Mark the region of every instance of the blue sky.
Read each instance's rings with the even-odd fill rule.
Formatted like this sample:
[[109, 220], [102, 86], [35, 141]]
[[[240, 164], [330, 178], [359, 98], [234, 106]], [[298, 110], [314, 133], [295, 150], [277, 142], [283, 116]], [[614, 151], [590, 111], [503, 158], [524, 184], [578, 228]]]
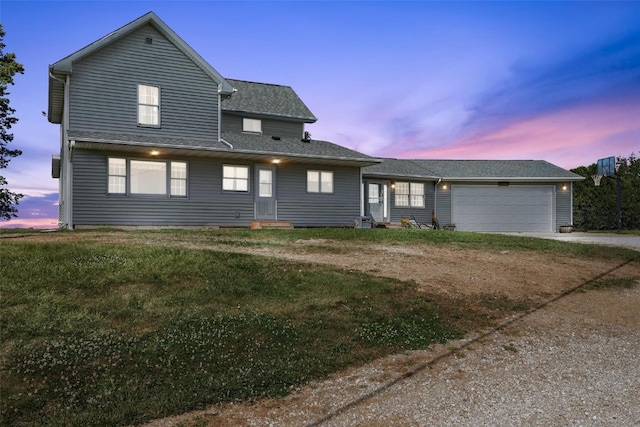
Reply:
[[640, 152], [640, 2], [558, 2], [298, 1], [294, 2], [152, 1], [0, 1], [0, 18], [5, 30], [5, 52], [14, 52], [26, 71], [8, 91], [19, 122], [12, 130], [15, 138], [10, 147], [24, 150], [0, 173], [8, 179], [10, 189], [26, 194], [19, 206], [19, 218], [0, 223], [4, 226], [56, 227], [57, 223], [57, 181], [50, 176], [50, 159], [59, 147], [59, 129], [40, 114], [47, 109], [48, 66], [149, 11], [153, 11], [226, 78], [291, 85], [319, 120], [308, 127], [314, 139], [328, 140], [373, 156], [446, 159], [542, 159], [568, 169], [592, 164], [599, 158]]

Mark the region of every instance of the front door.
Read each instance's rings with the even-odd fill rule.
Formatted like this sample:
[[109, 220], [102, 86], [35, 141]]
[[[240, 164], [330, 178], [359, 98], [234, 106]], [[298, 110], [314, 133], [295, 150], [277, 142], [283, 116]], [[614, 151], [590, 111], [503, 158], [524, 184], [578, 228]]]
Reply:
[[277, 206], [275, 190], [276, 167], [268, 165], [257, 165], [255, 176], [256, 181], [255, 190], [255, 220], [277, 220]]
[[373, 217], [374, 221], [379, 222], [384, 222], [384, 189], [383, 184], [379, 183], [368, 183], [367, 191], [368, 193], [368, 202], [369, 214]]

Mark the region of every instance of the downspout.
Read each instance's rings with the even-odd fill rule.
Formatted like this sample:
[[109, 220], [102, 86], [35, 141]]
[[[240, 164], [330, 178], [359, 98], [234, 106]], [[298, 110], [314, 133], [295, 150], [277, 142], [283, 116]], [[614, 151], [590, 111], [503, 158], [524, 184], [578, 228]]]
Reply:
[[226, 145], [231, 149], [233, 150], [234, 148], [232, 144], [225, 140], [221, 137], [222, 127], [222, 115], [221, 111], [222, 95], [223, 90], [222, 87], [222, 83], [219, 83], [218, 86], [218, 141], [219, 141]]
[[437, 193], [438, 185], [442, 182], [442, 178], [441, 179], [440, 177], [434, 185], [434, 204], [433, 211], [437, 218]]
[[221, 133], [222, 121], [221, 105], [222, 101], [222, 94], [221, 96], [222, 89], [222, 85], [220, 82], [218, 85], [218, 92], [217, 90], [218, 98], [218, 127], [217, 125], [218, 133], [218, 141], [222, 141]]
[[63, 126], [63, 136], [65, 143], [68, 143], [68, 151], [65, 156], [65, 186], [64, 205], [66, 226], [69, 230], [74, 228], [73, 219], [73, 166], [72, 162], [73, 150], [75, 146], [75, 141], [68, 141], [69, 115], [69, 97], [70, 75], [67, 75], [65, 80], [64, 93]]
[[232, 144], [222, 138], [219, 138], [220, 142], [224, 143], [226, 145], [231, 149], [233, 150], [234, 148]]

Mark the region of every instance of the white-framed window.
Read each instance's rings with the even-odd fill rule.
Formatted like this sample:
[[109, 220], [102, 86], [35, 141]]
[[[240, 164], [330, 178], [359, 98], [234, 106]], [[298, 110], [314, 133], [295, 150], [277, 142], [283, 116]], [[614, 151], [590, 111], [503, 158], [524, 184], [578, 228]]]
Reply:
[[249, 191], [249, 166], [227, 165], [223, 165], [223, 191], [228, 191], [245, 192]]
[[[158, 195], [174, 197], [187, 197], [187, 163], [175, 161], [153, 161], [133, 159], [129, 160], [122, 158], [108, 158], [108, 194], [151, 195]], [[170, 175], [166, 174], [169, 169]]]
[[187, 162], [171, 162], [170, 191], [170, 196], [181, 197], [179, 196], [186, 197], [187, 193]]
[[108, 193], [113, 194], [126, 194], [126, 160], [122, 158], [108, 158]]
[[138, 125], [147, 126], [160, 127], [160, 88], [156, 86], [153, 86], [138, 84]]
[[333, 193], [333, 172], [329, 171], [307, 170], [307, 192], [312, 193]]
[[424, 195], [424, 183], [395, 182], [395, 207], [409, 207], [424, 208], [425, 204]]
[[410, 183], [410, 203], [411, 207], [424, 208], [425, 204], [424, 199], [424, 183]]
[[256, 133], [262, 133], [261, 120], [257, 119], [245, 118], [243, 118], [243, 132]]

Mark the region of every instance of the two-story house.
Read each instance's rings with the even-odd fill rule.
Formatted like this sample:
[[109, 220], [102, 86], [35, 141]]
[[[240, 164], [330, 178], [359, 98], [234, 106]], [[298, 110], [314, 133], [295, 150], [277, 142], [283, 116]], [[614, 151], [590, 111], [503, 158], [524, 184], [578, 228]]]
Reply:
[[316, 122], [316, 118], [290, 87], [225, 79], [154, 14], [150, 12], [99, 40], [51, 65], [49, 71], [49, 121], [61, 125], [60, 154], [53, 160], [53, 176], [59, 178], [60, 226], [67, 227], [100, 225], [171, 226], [248, 226], [255, 220], [285, 220], [296, 226], [340, 226], [352, 223], [361, 213], [361, 167], [380, 161], [330, 142], [313, 140], [305, 130], [305, 124]]

